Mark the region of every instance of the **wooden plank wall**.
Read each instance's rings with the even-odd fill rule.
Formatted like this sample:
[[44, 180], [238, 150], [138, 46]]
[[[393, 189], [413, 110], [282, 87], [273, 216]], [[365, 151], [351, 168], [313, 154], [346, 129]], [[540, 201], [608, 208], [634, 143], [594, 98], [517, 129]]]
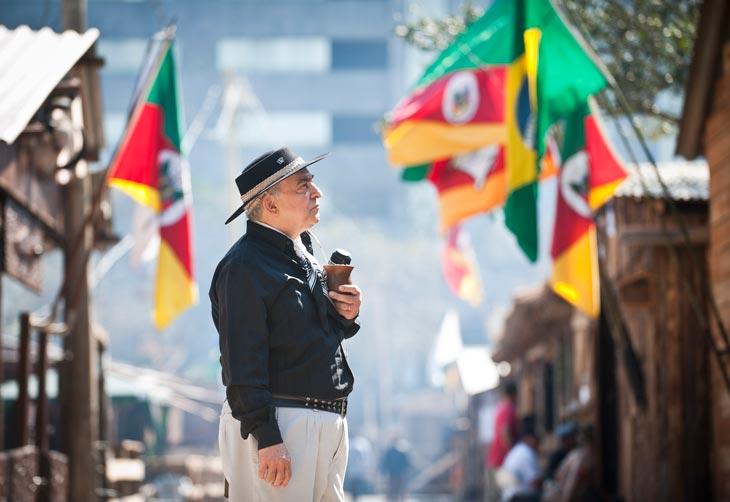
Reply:
[[[712, 110], [707, 119], [705, 130], [705, 151], [710, 169], [710, 241], [709, 260], [712, 289], [725, 326], [730, 326], [730, 119], [730, 42], [726, 42], [723, 53], [723, 62], [722, 75], [716, 83]], [[716, 362], [711, 362], [712, 400], [712, 437], [714, 446], [712, 462], [713, 468], [713, 487], [715, 500], [730, 500], [730, 396], [722, 381]], [[725, 355], [726, 359], [730, 363], [730, 356]]]
[[[611, 274], [622, 288], [622, 305], [633, 346], [641, 362], [648, 401], [645, 409], [638, 408], [627, 378], [621, 353], [616, 354], [619, 413], [619, 492], [628, 501], [660, 500], [665, 501], [696, 500], [698, 486], [704, 481], [706, 488], [709, 459], [707, 437], [702, 444], [700, 434], [686, 441], [688, 430], [708, 429], [708, 408], [706, 398], [706, 345], [695, 315], [690, 306], [687, 290], [680, 281], [680, 272], [694, 274], [694, 292], [702, 291], [698, 284], [705, 278], [704, 270], [697, 270], [687, 253], [681, 253], [676, 260], [665, 246], [657, 246], [653, 240], [642, 242], [637, 236], [652, 235], [666, 215], [657, 214], [651, 207], [656, 201], [620, 199], [614, 203], [618, 241], [613, 262], [616, 267]], [[681, 208], [692, 228], [704, 227], [707, 211], [702, 203], [688, 203]], [[634, 238], [622, 241], [621, 236], [629, 229]], [[633, 291], [630, 285], [640, 283], [649, 285]], [[704, 247], [700, 245], [697, 250], [700, 257], [704, 256]], [[630, 292], [632, 302], [627, 301]]]

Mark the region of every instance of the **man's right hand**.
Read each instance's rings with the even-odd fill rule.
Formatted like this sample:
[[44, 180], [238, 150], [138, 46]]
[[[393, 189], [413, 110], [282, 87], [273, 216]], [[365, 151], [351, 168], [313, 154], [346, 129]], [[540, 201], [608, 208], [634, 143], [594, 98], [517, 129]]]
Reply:
[[282, 442], [281, 443], [258, 450], [259, 465], [259, 478], [265, 481], [275, 487], [286, 487], [291, 477], [292, 472], [291, 467], [291, 459], [286, 448]]

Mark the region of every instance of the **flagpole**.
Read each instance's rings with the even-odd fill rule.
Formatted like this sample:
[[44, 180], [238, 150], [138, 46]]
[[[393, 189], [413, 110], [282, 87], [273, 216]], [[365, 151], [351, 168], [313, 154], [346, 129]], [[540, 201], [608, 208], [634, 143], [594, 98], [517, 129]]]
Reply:
[[205, 98], [194, 118], [183, 135], [181, 142], [181, 149], [186, 155], [189, 154], [199, 138], [212, 114], [213, 111], [222, 93], [221, 86], [217, 84], [213, 84], [209, 88]]

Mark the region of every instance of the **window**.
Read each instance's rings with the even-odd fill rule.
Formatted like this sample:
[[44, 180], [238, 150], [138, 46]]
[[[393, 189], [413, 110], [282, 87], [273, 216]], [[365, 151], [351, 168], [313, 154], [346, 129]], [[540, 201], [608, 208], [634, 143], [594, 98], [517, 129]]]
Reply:
[[379, 142], [380, 140], [374, 128], [380, 117], [368, 116], [334, 116], [332, 126], [333, 142]]
[[380, 69], [386, 69], [388, 62], [388, 55], [387, 44], [385, 40], [375, 41], [357, 41], [335, 40], [332, 43], [332, 69], [337, 70]]
[[101, 71], [111, 74], [118, 74], [137, 75], [141, 68], [146, 54], [148, 40], [144, 38], [129, 38], [109, 39], [101, 38], [97, 44], [97, 54], [104, 59], [104, 65]]
[[240, 145], [250, 147], [277, 147], [283, 144], [291, 145], [293, 147], [321, 147], [328, 146], [332, 141], [332, 120], [328, 113], [320, 111], [303, 111], [301, 112], [288, 112], [250, 113], [242, 114], [239, 124], [239, 130], [236, 136]]
[[229, 70], [256, 73], [322, 73], [328, 71], [331, 65], [331, 49], [328, 38], [322, 37], [282, 37], [280, 38], [258, 39], [224, 38], [218, 43], [216, 51], [216, 65], [219, 70]]

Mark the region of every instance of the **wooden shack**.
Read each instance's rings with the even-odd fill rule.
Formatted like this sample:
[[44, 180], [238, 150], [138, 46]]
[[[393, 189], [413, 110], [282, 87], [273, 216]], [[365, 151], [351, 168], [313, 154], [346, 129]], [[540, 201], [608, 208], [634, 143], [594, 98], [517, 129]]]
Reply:
[[510, 374], [518, 385], [518, 409], [521, 414], [535, 414], [541, 434], [549, 434], [557, 424], [564, 420], [579, 418], [585, 421], [594, 421], [593, 403], [595, 394], [595, 389], [592, 377], [594, 373], [592, 364], [593, 338], [589, 333], [590, 322], [552, 291], [548, 286], [544, 285], [518, 294], [505, 321], [503, 331], [493, 359], [499, 362], [507, 362], [511, 365]]
[[[600, 257], [608, 280], [602, 284], [602, 316], [594, 322], [581, 315], [546, 287], [516, 296], [494, 359], [509, 362], [520, 389], [519, 414], [536, 414], [547, 451], [555, 444], [549, 433], [556, 424], [569, 419], [593, 426], [596, 472], [603, 494], [631, 501], [710, 500], [710, 389], [708, 383], [708, 337], [699, 328], [695, 307], [706, 311], [706, 300], [702, 294], [706, 273], [708, 175], [705, 163], [661, 163], [659, 170], [689, 230], [692, 251], [685, 249], [681, 232], [668, 216], [669, 207], [661, 199], [663, 191], [651, 166], [631, 167], [629, 178], [597, 218]], [[618, 305], [619, 334], [610, 329], [607, 295]]]
[[[710, 180], [708, 259], [710, 285], [724, 328], [730, 330], [730, 0], [705, 0], [702, 6], [692, 62], [686, 84], [685, 100], [676, 152], [689, 160], [704, 154], [709, 166]], [[713, 357], [710, 361], [711, 442], [712, 446], [711, 461], [713, 495], [716, 500], [730, 500], [730, 391], [721, 372], [730, 373], [730, 346], [715, 321], [713, 328], [718, 351], [722, 354], [719, 360]]]
[[[660, 177], [668, 188], [676, 209], [686, 224], [691, 244], [687, 246], [682, 232], [671, 215], [672, 208], [663, 199], [664, 194], [653, 166], [645, 165], [630, 168], [630, 176], [598, 218], [599, 245], [605, 272], [610, 279], [603, 287], [616, 292], [623, 328], [618, 338], [601, 336], [608, 329], [605, 320], [599, 325], [600, 361], [614, 360], [615, 395], [606, 397], [616, 403], [613, 408], [604, 405], [599, 415], [598, 428], [613, 424], [616, 430], [615, 444], [604, 434], [604, 449], [615, 448], [617, 492], [628, 500], [710, 500], [709, 467], [710, 450], [709, 435], [708, 336], [701, 328], [700, 316], [706, 315], [706, 300], [703, 295], [706, 279], [708, 172], [705, 163], [676, 162], [659, 164]], [[611, 370], [602, 362], [603, 379], [609, 384]], [[602, 385], [609, 393], [611, 385]]]

